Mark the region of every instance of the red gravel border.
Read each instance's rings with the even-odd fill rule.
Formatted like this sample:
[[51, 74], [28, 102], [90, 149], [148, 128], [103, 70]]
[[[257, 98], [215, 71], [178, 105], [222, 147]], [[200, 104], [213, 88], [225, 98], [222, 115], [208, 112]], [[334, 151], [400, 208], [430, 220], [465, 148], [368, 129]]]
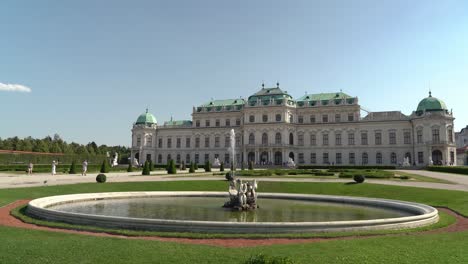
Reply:
[[[247, 247], [280, 244], [311, 243], [325, 241], [351, 239], [380, 236], [390, 236], [388, 235], [372, 235], [356, 236], [325, 238], [264, 238], [256, 239], [234, 238], [209, 239], [187, 238], [175, 238], [152, 236], [128, 236], [94, 232], [71, 230], [49, 227], [26, 223], [10, 215], [10, 211], [20, 206], [27, 204], [30, 200], [18, 200], [0, 208], [0, 225], [5, 226], [30, 229], [73, 234], [88, 235], [99, 237], [108, 237], [128, 239], [153, 240], [167, 242], [176, 242], [190, 244], [197, 244], [227, 247]], [[468, 218], [462, 216], [455, 212], [445, 208], [438, 208], [439, 211], [443, 211], [455, 217], [456, 223], [447, 227], [429, 231], [415, 232], [418, 234], [427, 234], [451, 232], [458, 232], [468, 230]], [[405, 235], [405, 233], [401, 233], [400, 235]], [[409, 234], [416, 234], [414, 233], [406, 233]]]

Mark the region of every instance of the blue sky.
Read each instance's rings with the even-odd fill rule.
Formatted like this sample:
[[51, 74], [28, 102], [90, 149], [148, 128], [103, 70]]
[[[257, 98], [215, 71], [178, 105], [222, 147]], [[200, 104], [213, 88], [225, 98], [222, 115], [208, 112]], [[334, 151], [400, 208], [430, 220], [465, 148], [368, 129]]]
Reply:
[[348, 94], [358, 96], [362, 106], [373, 111], [399, 110], [409, 115], [431, 88], [434, 96], [443, 99], [454, 112], [456, 131], [468, 125], [468, 8], [468, 1], [347, 1], [219, 1], [105, 1], [0, 1], [0, 84], [17, 84], [31, 88], [32, 92], [0, 91], [0, 137], [25, 136], [41, 137], [58, 133], [66, 140], [84, 143], [95, 141], [99, 144], [130, 145], [131, 124], [148, 107], [161, 123], [170, 119], [191, 119], [192, 106], [216, 99], [246, 97], [259, 90], [263, 79], [268, 87], [279, 81], [280, 87], [297, 98], [306, 93], [335, 92], [341, 89]]

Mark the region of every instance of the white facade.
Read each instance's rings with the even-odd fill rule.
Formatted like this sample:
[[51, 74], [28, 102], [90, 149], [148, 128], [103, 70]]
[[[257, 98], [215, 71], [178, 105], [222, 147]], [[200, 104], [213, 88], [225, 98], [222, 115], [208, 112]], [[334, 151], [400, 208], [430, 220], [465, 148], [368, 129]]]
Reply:
[[133, 125], [132, 134], [132, 156], [140, 161], [150, 159], [157, 164], [166, 164], [168, 160], [172, 159], [179, 163], [197, 162], [202, 165], [208, 159], [211, 163], [216, 158], [229, 164], [232, 158], [228, 151], [230, 130], [234, 128], [236, 135], [236, 161], [246, 164], [248, 160], [258, 164], [283, 165], [290, 157], [299, 165], [402, 165], [406, 156], [412, 166], [426, 166], [432, 162], [436, 164], [456, 164], [456, 151], [453, 128], [453, 115], [444, 108], [438, 109], [424, 109], [424, 100], [439, 100], [430, 96], [421, 101], [418, 110], [407, 116], [398, 111], [386, 112], [372, 112], [361, 119], [361, 108], [356, 97], [352, 97], [342, 93], [335, 93], [306, 95], [296, 100], [278, 87], [275, 88], [264, 88], [247, 99], [218, 100], [193, 108], [192, 120], [166, 122], [162, 125], [149, 122], [138, 122]]

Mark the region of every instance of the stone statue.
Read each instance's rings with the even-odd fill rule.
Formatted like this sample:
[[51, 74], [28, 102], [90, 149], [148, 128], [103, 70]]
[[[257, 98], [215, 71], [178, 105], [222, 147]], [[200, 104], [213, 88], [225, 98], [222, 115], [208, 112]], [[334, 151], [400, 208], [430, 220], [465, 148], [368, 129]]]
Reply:
[[215, 158], [214, 162], [213, 163], [214, 168], [215, 167], [219, 167], [220, 166], [220, 162], [218, 158]]
[[287, 166], [290, 167], [291, 167], [291, 168], [296, 166], [296, 165], [293, 159], [291, 157], [288, 159]]
[[244, 182], [240, 179], [234, 180], [232, 177], [229, 184], [228, 194], [229, 193], [230, 200], [225, 203], [223, 207], [241, 211], [246, 210], [254, 210], [258, 208], [257, 203], [257, 197], [256, 190], [258, 187], [256, 180], [249, 182]]
[[118, 153], [116, 152], [114, 156], [114, 158], [111, 164], [112, 168], [113, 167], [118, 165]]
[[430, 166], [434, 165], [433, 161], [431, 157], [429, 157], [429, 165], [432, 165]]

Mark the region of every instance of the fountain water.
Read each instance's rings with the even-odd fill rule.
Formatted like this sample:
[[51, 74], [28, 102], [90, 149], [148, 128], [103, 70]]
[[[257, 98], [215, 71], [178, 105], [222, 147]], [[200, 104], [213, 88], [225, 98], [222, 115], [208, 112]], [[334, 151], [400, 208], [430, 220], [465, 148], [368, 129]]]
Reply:
[[244, 210], [253, 210], [258, 208], [257, 201], [257, 195], [256, 191], [258, 187], [256, 180], [251, 182], [247, 182], [243, 183], [240, 179], [235, 180], [234, 175], [236, 167], [235, 164], [236, 157], [235, 156], [235, 133], [234, 129], [231, 129], [230, 134], [230, 146], [228, 150], [230, 153], [232, 162], [231, 163], [231, 170], [229, 173], [229, 191], [230, 200], [225, 203], [223, 207], [241, 211]]

